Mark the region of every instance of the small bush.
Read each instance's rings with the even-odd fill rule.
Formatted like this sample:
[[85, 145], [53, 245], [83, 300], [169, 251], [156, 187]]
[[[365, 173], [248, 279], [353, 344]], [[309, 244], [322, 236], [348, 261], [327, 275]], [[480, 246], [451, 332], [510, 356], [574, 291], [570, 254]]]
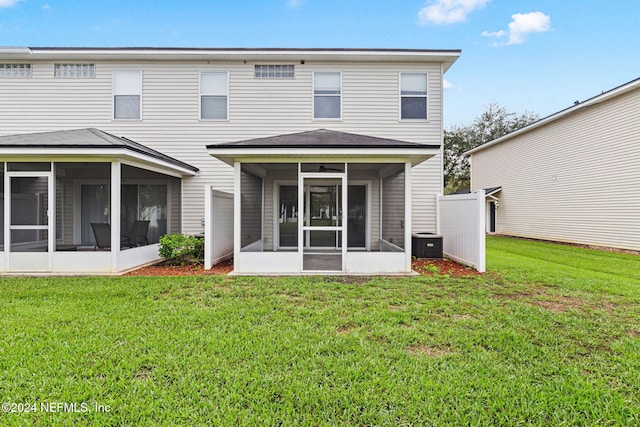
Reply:
[[202, 238], [189, 235], [177, 234], [169, 234], [161, 237], [159, 241], [160, 245], [159, 253], [168, 263], [186, 265], [184, 264], [202, 263], [204, 259], [204, 239]]

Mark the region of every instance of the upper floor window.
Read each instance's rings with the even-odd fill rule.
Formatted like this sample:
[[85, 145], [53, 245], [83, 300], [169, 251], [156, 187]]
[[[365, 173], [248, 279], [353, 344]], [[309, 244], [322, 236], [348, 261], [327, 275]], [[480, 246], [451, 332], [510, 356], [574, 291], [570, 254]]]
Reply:
[[200, 76], [200, 118], [203, 120], [228, 120], [228, 72], [202, 72]]
[[137, 120], [141, 119], [141, 106], [142, 84], [142, 72], [137, 70], [120, 70], [113, 73], [114, 119], [124, 119]]
[[314, 119], [341, 119], [341, 72], [315, 72], [313, 84], [314, 90], [314, 103], [313, 107], [314, 115]]
[[95, 77], [95, 64], [66, 64], [55, 64], [54, 69], [54, 76], [60, 78], [91, 78]]
[[0, 78], [30, 78], [32, 74], [31, 68], [31, 64], [0, 64]]
[[427, 120], [427, 73], [400, 73], [401, 99], [401, 120]]
[[295, 65], [255, 65], [255, 78], [295, 78]]

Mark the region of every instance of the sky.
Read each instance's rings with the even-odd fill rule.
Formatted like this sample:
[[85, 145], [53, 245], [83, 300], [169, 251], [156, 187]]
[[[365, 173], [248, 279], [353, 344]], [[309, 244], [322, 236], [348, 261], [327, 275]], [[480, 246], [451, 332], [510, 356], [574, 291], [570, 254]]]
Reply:
[[492, 102], [518, 114], [532, 112], [544, 117], [603, 92], [640, 77], [640, 0], [273, 0], [184, 0], [180, 1], [146, 0], [0, 0], [0, 46], [57, 47], [226, 47], [462, 49], [461, 56], [445, 75], [444, 128], [469, 124]]

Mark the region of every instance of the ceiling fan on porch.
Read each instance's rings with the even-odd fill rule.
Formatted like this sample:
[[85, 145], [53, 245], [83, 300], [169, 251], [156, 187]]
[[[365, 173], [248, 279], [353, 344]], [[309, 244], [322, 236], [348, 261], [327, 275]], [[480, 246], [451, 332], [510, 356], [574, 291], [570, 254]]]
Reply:
[[333, 168], [327, 167], [323, 164], [320, 164], [319, 167], [318, 172], [342, 172], [342, 169], [337, 168]]

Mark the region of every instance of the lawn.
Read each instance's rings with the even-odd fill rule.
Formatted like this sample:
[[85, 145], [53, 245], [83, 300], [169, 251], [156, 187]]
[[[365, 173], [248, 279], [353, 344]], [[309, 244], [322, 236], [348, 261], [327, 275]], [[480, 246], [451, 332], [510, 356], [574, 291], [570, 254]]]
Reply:
[[[435, 277], [369, 278], [311, 277], [296, 278], [236, 277], [3, 278], [0, 284], [0, 399], [14, 404], [2, 408], [19, 410], [18, 403], [37, 404], [33, 412], [0, 412], [0, 425], [468, 425], [632, 425], [640, 423], [640, 257], [504, 238], [488, 240], [488, 274], [465, 278]], [[56, 402], [76, 403], [78, 412], [45, 412], [46, 407], [57, 409]]]

